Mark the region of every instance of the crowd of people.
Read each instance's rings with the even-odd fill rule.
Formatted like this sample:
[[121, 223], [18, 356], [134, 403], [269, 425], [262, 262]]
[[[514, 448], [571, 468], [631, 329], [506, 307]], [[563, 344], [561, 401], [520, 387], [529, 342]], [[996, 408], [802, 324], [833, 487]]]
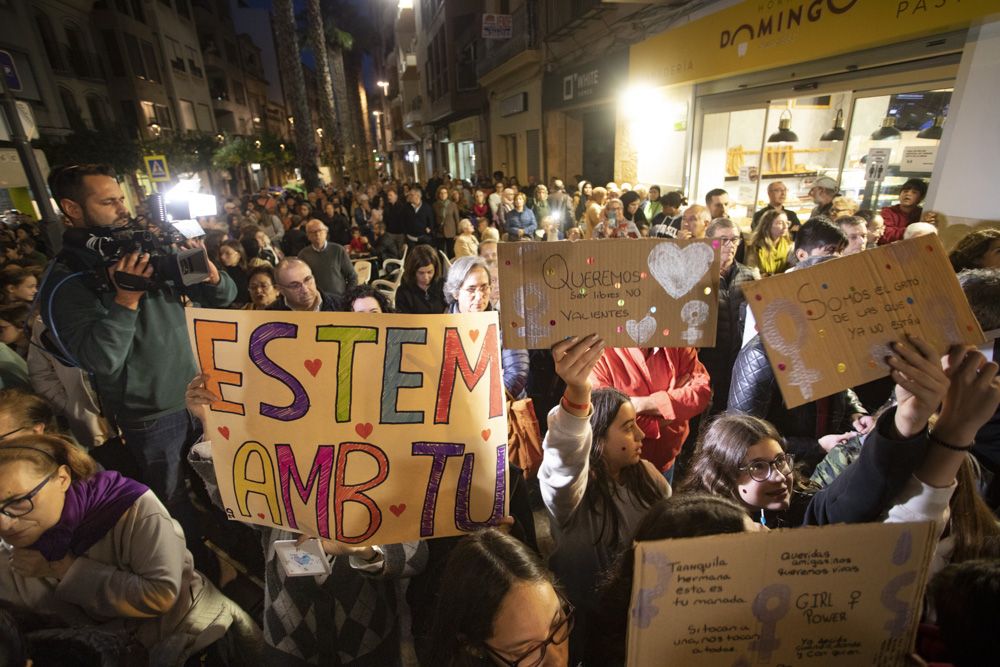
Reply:
[[[926, 660], [965, 665], [990, 664], [998, 654], [996, 608], [1000, 601], [1000, 418], [995, 336], [984, 348], [956, 347], [943, 359], [922, 339], [904, 335], [887, 352], [889, 377], [789, 409], [779, 393], [740, 285], [937, 230], [938, 216], [921, 208], [927, 184], [915, 178], [903, 184], [896, 206], [863, 211], [828, 177], [817, 178], [809, 194], [815, 207], [804, 221], [786, 207], [787, 187], [775, 181], [746, 229], [730, 218], [728, 192], [710, 189], [702, 205], [653, 185], [519, 182], [498, 172], [473, 184], [441, 173], [422, 185], [396, 182], [255, 193], [220, 200], [219, 215], [199, 220], [206, 234], [183, 245], [204, 252], [205, 279], [190, 286], [167, 281], [147, 249], [107, 254], [123, 228], [162, 232], [144, 203], [131, 212], [115, 174], [103, 164], [54, 168], [48, 183], [68, 228], [61, 249], [47, 246], [31, 219], [22, 218], [0, 230], [0, 548], [0, 652], [10, 664], [109, 664], [428, 665], [624, 665], [635, 544], [641, 541], [841, 523], [931, 521], [939, 538], [932, 565], [920, 650]], [[325, 577], [288, 577], [277, 561], [274, 542], [298, 537], [280, 529], [253, 530], [222, 520], [224, 531], [250, 537], [234, 560], [263, 587], [261, 603], [233, 600], [231, 569], [205, 541], [220, 500], [202, 423], [213, 396], [189, 349], [184, 307], [460, 315], [500, 309], [497, 243], [647, 238], [712, 239], [721, 259], [716, 345], [710, 348], [615, 348], [585, 331], [546, 350], [502, 349], [503, 383], [511, 401], [531, 397], [543, 437], [541, 459], [526, 471], [510, 463], [510, 515], [499, 526], [460, 538], [357, 547], [321, 539], [333, 572]], [[1000, 230], [980, 228], [961, 239], [949, 255], [982, 330], [1000, 330]]]

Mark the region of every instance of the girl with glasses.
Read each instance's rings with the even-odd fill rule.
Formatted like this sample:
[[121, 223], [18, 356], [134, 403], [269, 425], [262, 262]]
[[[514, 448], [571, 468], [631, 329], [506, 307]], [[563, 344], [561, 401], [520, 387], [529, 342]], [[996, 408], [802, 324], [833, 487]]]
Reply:
[[[921, 494], [934, 495], [930, 485], [911, 485], [913, 478], [922, 481], [921, 470], [925, 460], [933, 462], [939, 443], [966, 444], [995, 410], [996, 402], [985, 396], [977, 400], [947, 401], [949, 389], [954, 383], [954, 372], [943, 368], [937, 352], [919, 338], [909, 337], [891, 345], [892, 354], [887, 359], [895, 385], [895, 406], [880, 414], [856, 458], [824, 488], [797, 477], [792, 456], [786, 453], [786, 442], [771, 423], [742, 413], [731, 413], [720, 416], [703, 431], [688, 474], [678, 488], [683, 492], [701, 491], [721, 495], [741, 503], [750, 517], [769, 527], [866, 522], [881, 520], [896, 503], [911, 500], [919, 504]], [[943, 401], [935, 429], [928, 434], [928, 423]], [[992, 364], [989, 377], [988, 384], [996, 371]], [[993, 405], [993, 409], [982, 409], [982, 405]]]
[[513, 667], [565, 667], [569, 664], [568, 639], [575, 622], [575, 610], [556, 588], [553, 576], [542, 564], [538, 556], [521, 542], [497, 529], [488, 529], [465, 537], [451, 553], [443, 576], [434, 618], [431, 664], [441, 666], [499, 665]]
[[0, 602], [56, 616], [68, 626], [92, 626], [112, 632], [124, 632], [132, 642], [143, 646], [151, 655], [151, 664], [182, 664], [222, 638], [247, 661], [256, 657], [260, 634], [248, 616], [194, 569], [191, 554], [187, 551], [182, 530], [148, 487], [113, 472], [99, 472], [93, 459], [81, 448], [63, 438], [37, 434], [24, 434], [0, 440], [0, 537], [7, 546], [10, 558], [0, 558]]

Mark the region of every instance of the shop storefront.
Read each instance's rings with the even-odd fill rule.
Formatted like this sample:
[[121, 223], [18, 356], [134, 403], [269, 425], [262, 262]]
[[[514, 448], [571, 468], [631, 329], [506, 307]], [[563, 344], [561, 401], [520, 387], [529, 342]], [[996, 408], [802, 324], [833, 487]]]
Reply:
[[570, 66], [545, 75], [542, 85], [546, 179], [560, 177], [569, 185], [578, 176], [602, 185], [615, 177], [616, 100], [624, 88], [628, 73], [628, 50], [623, 50], [583, 64]]
[[[664, 101], [657, 106], [672, 110], [666, 122], [646, 113], [635, 117], [619, 106], [618, 152], [622, 155], [634, 154], [635, 179], [645, 182], [663, 178], [684, 145], [682, 184], [691, 201], [703, 201], [706, 191], [722, 187], [730, 193], [730, 216], [747, 224], [754, 211], [768, 204], [768, 186], [779, 181], [787, 188], [787, 207], [807, 217], [814, 204], [808, 194], [814, 182], [824, 175], [839, 183], [841, 191], [868, 209], [893, 204], [901, 184], [909, 177], [930, 178], [948, 115], [969, 23], [987, 13], [984, 3], [939, 3], [946, 7], [900, 13], [896, 3], [863, 3], [856, 0], [817, 0], [810, 3], [741, 3], [657, 36], [631, 48], [629, 83]], [[655, 131], [672, 138], [672, 152], [641, 138]]]
[[448, 130], [449, 143], [447, 148], [449, 171], [453, 177], [474, 182], [476, 170], [481, 168], [482, 143], [481, 116], [475, 115], [450, 123]]
[[522, 184], [532, 178], [539, 179], [543, 176], [542, 153], [542, 56], [540, 50], [526, 49], [483, 75], [479, 80], [489, 102], [490, 171], [501, 171], [508, 176], [516, 176]]

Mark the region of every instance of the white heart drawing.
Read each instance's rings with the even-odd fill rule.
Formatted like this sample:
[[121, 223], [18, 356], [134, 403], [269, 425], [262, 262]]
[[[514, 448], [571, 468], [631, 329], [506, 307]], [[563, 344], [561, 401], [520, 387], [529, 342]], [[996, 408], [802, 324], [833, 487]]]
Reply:
[[625, 327], [628, 334], [637, 344], [641, 345], [650, 339], [656, 330], [657, 324], [656, 320], [650, 315], [646, 315], [641, 321], [631, 320], [626, 321]]
[[666, 242], [656, 245], [650, 252], [647, 261], [651, 274], [669, 295], [678, 300], [689, 292], [701, 279], [709, 269], [714, 261], [715, 253], [709, 245], [702, 243], [694, 243], [683, 248], [673, 243]]

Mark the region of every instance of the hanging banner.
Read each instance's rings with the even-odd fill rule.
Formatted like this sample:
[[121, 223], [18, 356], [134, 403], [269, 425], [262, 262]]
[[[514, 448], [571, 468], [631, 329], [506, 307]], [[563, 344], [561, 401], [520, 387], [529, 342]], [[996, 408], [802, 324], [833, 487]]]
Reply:
[[628, 634], [628, 665], [638, 667], [649, 665], [683, 665], [687, 667], [714, 667], [720, 665], [788, 665], [825, 667], [829, 665], [901, 665], [912, 647], [921, 612], [921, 600], [936, 536], [932, 523], [912, 524], [853, 524], [639, 543], [635, 550], [634, 576]]
[[606, 240], [502, 243], [498, 245], [499, 276], [504, 343], [509, 348], [543, 349], [572, 335], [598, 333], [610, 347], [709, 347], [714, 346], [718, 313], [719, 257], [715, 241], [701, 240], [680, 241], [659, 239], [610, 239]]
[[787, 408], [794, 407], [888, 375], [891, 370], [884, 360], [892, 354], [888, 345], [908, 334], [919, 336], [943, 355], [955, 344], [979, 345], [985, 339], [937, 235], [929, 235], [887, 245], [742, 285]]
[[188, 309], [187, 322], [193, 350], [203, 373], [209, 374], [208, 388], [223, 399], [211, 406], [205, 428], [226, 513], [233, 520], [290, 530], [355, 545], [395, 543], [457, 534], [497, 523], [507, 514], [506, 404], [500, 364], [499, 327], [495, 313], [425, 316]]

